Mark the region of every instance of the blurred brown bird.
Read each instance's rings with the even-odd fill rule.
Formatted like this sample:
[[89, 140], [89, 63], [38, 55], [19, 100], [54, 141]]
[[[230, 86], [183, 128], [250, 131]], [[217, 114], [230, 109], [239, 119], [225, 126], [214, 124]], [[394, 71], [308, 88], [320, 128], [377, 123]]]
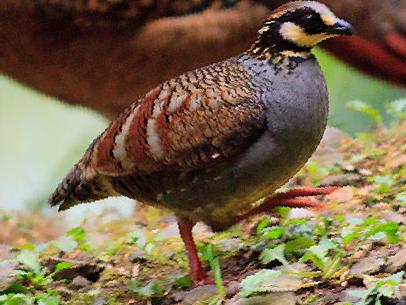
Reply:
[[[305, 164], [320, 142], [326, 126], [328, 111], [328, 96], [325, 81], [316, 59], [311, 53], [311, 49], [322, 41], [336, 36], [353, 34], [351, 25], [335, 16], [325, 5], [314, 1], [295, 1], [279, 7], [273, 11], [258, 32], [256, 40], [247, 51], [223, 61], [182, 74], [160, 84], [121, 113], [93, 143], [50, 198], [50, 204], [64, 210], [81, 203], [121, 195], [152, 205], [172, 210], [177, 217], [181, 236], [185, 244], [190, 262], [192, 279], [196, 286], [206, 280], [192, 236], [192, 228], [196, 222], [203, 221], [216, 230], [223, 230], [252, 215], [271, 210], [276, 206], [303, 207], [314, 207], [319, 205], [303, 197], [328, 194], [336, 188], [303, 189], [280, 193], [274, 192], [285, 183]], [[253, 205], [265, 197], [259, 205]]]
[[[229, 1], [223, 0], [162, 0], [148, 1], [126, 0], [117, 1], [41, 0], [1, 0], [0, 8], [0, 72], [44, 93], [58, 98], [65, 102], [89, 107], [111, 118], [152, 87], [167, 79], [184, 72], [237, 54], [247, 48], [262, 20], [269, 14], [269, 10], [287, 1], [281, 0]], [[334, 39], [323, 46], [352, 65], [370, 74], [400, 85], [406, 85], [406, 0], [340, 0], [321, 0], [339, 14], [345, 14], [357, 30], [358, 37], [346, 37]]]

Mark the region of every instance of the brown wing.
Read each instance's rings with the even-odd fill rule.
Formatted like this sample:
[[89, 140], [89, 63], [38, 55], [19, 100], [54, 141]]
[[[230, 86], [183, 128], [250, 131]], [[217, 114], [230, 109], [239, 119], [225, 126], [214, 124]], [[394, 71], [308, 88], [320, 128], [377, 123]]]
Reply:
[[91, 155], [91, 166], [100, 174], [116, 176], [129, 174], [133, 172], [146, 173], [168, 170], [177, 170], [199, 168], [205, 167], [238, 154], [249, 144], [251, 139], [263, 130], [264, 124], [264, 112], [263, 105], [255, 100], [254, 96], [247, 84], [238, 84], [242, 87], [205, 85], [206, 88], [189, 88], [185, 91], [181, 88], [182, 78], [174, 82], [165, 84], [156, 88], [149, 93], [138, 103], [134, 104], [120, 115], [106, 130], [97, 141]]

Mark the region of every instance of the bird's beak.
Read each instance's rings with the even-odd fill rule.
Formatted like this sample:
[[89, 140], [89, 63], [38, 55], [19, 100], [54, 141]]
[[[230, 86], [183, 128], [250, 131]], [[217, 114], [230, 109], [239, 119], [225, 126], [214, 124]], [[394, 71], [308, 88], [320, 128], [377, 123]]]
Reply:
[[337, 19], [337, 22], [333, 25], [327, 28], [326, 32], [329, 34], [338, 35], [353, 35], [353, 29], [352, 25], [345, 21], [341, 19]]

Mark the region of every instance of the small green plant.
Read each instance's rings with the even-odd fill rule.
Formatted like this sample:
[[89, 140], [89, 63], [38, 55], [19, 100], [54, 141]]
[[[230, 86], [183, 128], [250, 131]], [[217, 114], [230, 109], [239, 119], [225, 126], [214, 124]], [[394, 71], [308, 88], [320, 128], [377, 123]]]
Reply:
[[[8, 291], [0, 292], [0, 305], [30, 305], [34, 304], [41, 305], [56, 305], [60, 304], [60, 296], [56, 291], [46, 288], [54, 282], [54, 278], [60, 271], [71, 268], [71, 264], [67, 262], [62, 262], [56, 265], [55, 270], [51, 273], [47, 275], [45, 270], [39, 264], [37, 255], [27, 250], [23, 250], [17, 257], [19, 261], [26, 266], [28, 270], [18, 270], [18, 282], [11, 286]], [[39, 287], [45, 291], [38, 293], [37, 290]]]
[[342, 228], [341, 232], [342, 242], [344, 245], [348, 245], [357, 239], [359, 247], [363, 242], [369, 239], [378, 240], [386, 237], [389, 242], [393, 244], [399, 242], [400, 238], [399, 233], [400, 227], [398, 223], [382, 221], [374, 217], [369, 217], [365, 219], [353, 218], [347, 220], [347, 224]]
[[310, 161], [306, 166], [305, 169], [311, 178], [312, 183], [317, 186], [318, 185], [319, 185], [321, 179], [327, 176], [331, 173], [332, 169], [330, 168], [321, 166], [315, 163]]
[[262, 235], [265, 239], [272, 240], [280, 239], [285, 233], [285, 231], [283, 228], [279, 227], [268, 227], [262, 230]]
[[185, 287], [191, 287], [193, 283], [192, 282], [189, 275], [179, 275], [173, 274], [160, 279], [154, 279], [145, 284], [140, 280], [130, 280], [128, 283], [128, 289], [137, 295], [137, 297], [144, 299], [161, 298], [165, 295], [167, 290], [169, 289], [168, 287], [176, 288]]
[[139, 280], [129, 281], [128, 285], [128, 289], [134, 293], [139, 297], [143, 299], [149, 299], [155, 297], [161, 297], [163, 296], [165, 291], [163, 286], [162, 281], [156, 280], [154, 279], [149, 282], [145, 285], [140, 281]]
[[214, 275], [214, 279], [218, 292], [221, 297], [223, 297], [226, 295], [226, 291], [223, 284], [222, 279], [220, 265], [220, 261], [219, 256], [223, 253], [216, 248], [213, 244], [209, 243], [203, 245], [198, 247], [199, 253], [200, 251], [202, 261], [207, 261]]
[[39, 257], [37, 252], [36, 251], [28, 250], [22, 250], [17, 256], [17, 260], [29, 269], [36, 274], [40, 274], [41, 270], [41, 266], [39, 262]]
[[[49, 273], [47, 269], [42, 267], [39, 261], [38, 249], [34, 249], [32, 245], [27, 244], [21, 247], [22, 249], [16, 258], [24, 267], [20, 269], [16, 270], [18, 277], [16, 282], [7, 291], [0, 292], [0, 305], [29, 305], [33, 304], [42, 305], [58, 305], [60, 302], [60, 295], [55, 291], [47, 287], [54, 282], [54, 277], [62, 270], [71, 268], [73, 266], [68, 262], [61, 262], [56, 265], [53, 272]], [[38, 292], [38, 290], [42, 290], [42, 292]]]
[[192, 279], [191, 281], [190, 275], [182, 275], [172, 274], [166, 277], [169, 281], [173, 282], [172, 283], [172, 287], [174, 288], [178, 288], [185, 287], [183, 288], [191, 287], [193, 284]]
[[301, 259], [302, 263], [303, 262], [311, 261], [322, 273], [322, 279], [327, 280], [333, 277], [338, 270], [340, 269], [341, 265], [341, 261], [344, 255], [344, 251], [340, 249], [339, 245], [330, 239], [325, 236], [320, 241], [318, 245], [311, 246], [305, 254]]
[[281, 244], [271, 249], [266, 249], [261, 253], [260, 258], [260, 259], [263, 264], [267, 264], [273, 262], [273, 261], [277, 261], [284, 265], [288, 265], [289, 264], [285, 257], [285, 244]]
[[369, 289], [365, 290], [353, 290], [348, 293], [354, 297], [358, 297], [362, 300], [358, 302], [354, 305], [383, 305], [384, 299], [396, 299], [400, 298], [399, 286], [401, 285], [403, 277], [405, 272], [403, 271], [379, 280], [372, 284]]
[[270, 270], [261, 270], [253, 275], [246, 277], [240, 284], [240, 296], [246, 298], [254, 295], [263, 294], [272, 291], [274, 287], [272, 284], [274, 280], [283, 274], [282, 271]]
[[67, 232], [66, 235], [71, 238], [71, 239], [77, 243], [77, 248], [84, 251], [88, 250], [92, 248], [90, 244], [87, 242], [87, 238], [85, 230], [81, 227], [75, 227]]
[[162, 235], [158, 233], [153, 235], [148, 238], [147, 237], [144, 233], [139, 231], [135, 231], [128, 234], [126, 242], [129, 244], [134, 244], [138, 246], [139, 248], [143, 250], [148, 254], [152, 253], [152, 252], [156, 247], [157, 243], [162, 240]]
[[394, 183], [394, 178], [389, 175], [379, 175], [371, 178], [378, 192], [382, 194], [385, 194], [390, 192]]

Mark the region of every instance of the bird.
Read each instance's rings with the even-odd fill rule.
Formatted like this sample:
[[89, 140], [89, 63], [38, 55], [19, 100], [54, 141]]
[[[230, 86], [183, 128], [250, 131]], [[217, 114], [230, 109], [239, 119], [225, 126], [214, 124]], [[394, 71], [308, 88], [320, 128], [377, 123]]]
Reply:
[[192, 228], [198, 222], [204, 222], [215, 231], [222, 231], [254, 215], [272, 211], [276, 206], [299, 207], [318, 207], [321, 203], [313, 201], [310, 196], [325, 195], [335, 191], [336, 187], [318, 188], [298, 188], [283, 192], [277, 191], [305, 164], [319, 144], [326, 127], [328, 111], [328, 93], [323, 75], [311, 49], [322, 41], [333, 37], [352, 34], [352, 25], [338, 17], [325, 5], [315, 1], [294, 1], [281, 6], [272, 11], [257, 33], [257, 38], [248, 50], [234, 57], [185, 73], [161, 83], [124, 110], [93, 142], [50, 197], [49, 203], [62, 211], [79, 204], [114, 196], [126, 196], [152, 206], [169, 209], [176, 215], [180, 234], [186, 248], [190, 266], [190, 276], [196, 286], [209, 280], [200, 262], [192, 234]]
[[[240, 1], [218, 0], [173, 1], [159, 0], [142, 1], [126, 0], [115, 1], [39, 0], [2, 0], [0, 7], [0, 72], [40, 92], [57, 98], [67, 104], [79, 105], [93, 110], [109, 119], [113, 119], [136, 98], [142, 97], [153, 86], [182, 73], [237, 54], [248, 48], [262, 22], [268, 15], [270, 11], [288, 0], [260, 0]], [[357, 35], [352, 37], [342, 37], [331, 40], [321, 46], [349, 64], [371, 75], [404, 87], [406, 83], [406, 1], [390, 0], [321, 0], [338, 15], [345, 14], [347, 20], [357, 28]]]

